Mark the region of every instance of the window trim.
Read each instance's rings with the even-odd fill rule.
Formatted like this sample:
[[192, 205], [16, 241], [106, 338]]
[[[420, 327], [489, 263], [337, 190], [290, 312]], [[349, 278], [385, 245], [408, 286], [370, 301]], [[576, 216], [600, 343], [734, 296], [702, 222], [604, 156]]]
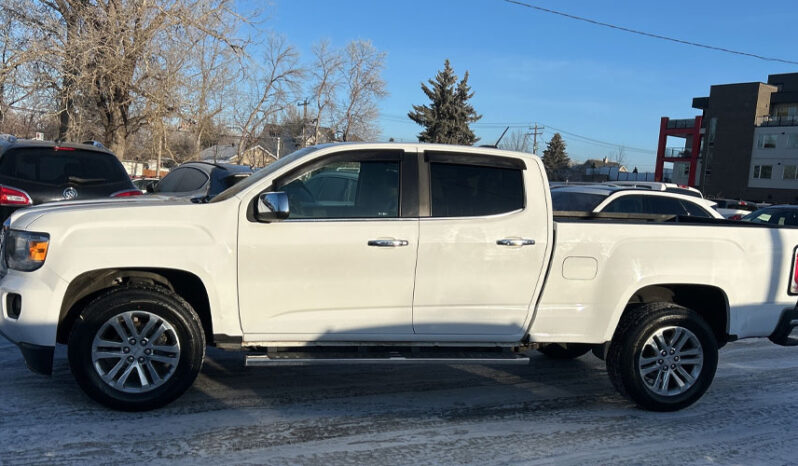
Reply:
[[284, 173], [274, 178], [267, 188], [257, 192], [248, 203], [246, 218], [253, 223], [261, 223], [255, 217], [255, 205], [261, 194], [274, 191], [283, 184], [285, 180], [307, 171], [311, 171], [330, 163], [341, 161], [354, 162], [398, 162], [399, 168], [399, 213], [397, 217], [339, 218], [323, 218], [315, 219], [309, 218], [290, 218], [280, 221], [289, 223], [336, 222], [389, 221], [418, 220], [419, 203], [419, 172], [412, 169], [413, 160], [407, 160], [419, 157], [415, 151], [410, 152], [400, 149], [358, 149], [338, 151], [315, 158]]
[[[526, 185], [527, 181], [524, 175], [526, 164], [523, 160], [511, 157], [482, 154], [476, 154], [453, 151], [424, 151], [419, 154], [419, 217], [423, 220], [442, 220], [488, 218], [510, 215], [522, 212], [527, 209], [527, 192]], [[432, 204], [431, 199], [431, 163], [436, 163], [520, 170], [521, 174], [523, 203], [521, 208], [510, 211], [487, 215], [471, 216], [432, 216], [431, 211]]]

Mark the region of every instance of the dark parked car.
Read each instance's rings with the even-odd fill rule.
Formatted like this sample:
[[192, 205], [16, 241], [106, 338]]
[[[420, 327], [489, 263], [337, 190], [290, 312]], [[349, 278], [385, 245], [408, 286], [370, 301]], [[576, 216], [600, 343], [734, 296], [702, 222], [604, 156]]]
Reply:
[[246, 177], [253, 173], [253, 169], [247, 166], [224, 163], [217, 163], [197, 161], [184, 163], [170, 171], [161, 181], [157, 183], [152, 191], [147, 191], [156, 194], [177, 197], [185, 197], [210, 199]]
[[776, 205], [763, 208], [755, 211], [743, 217], [741, 221], [782, 226], [798, 226], [798, 206], [792, 205]]
[[47, 202], [133, 196], [141, 193], [132, 183], [127, 173], [117, 157], [99, 143], [91, 141], [83, 144], [65, 143], [19, 139], [9, 135], [0, 135], [0, 221], [4, 220], [14, 211], [23, 207]]

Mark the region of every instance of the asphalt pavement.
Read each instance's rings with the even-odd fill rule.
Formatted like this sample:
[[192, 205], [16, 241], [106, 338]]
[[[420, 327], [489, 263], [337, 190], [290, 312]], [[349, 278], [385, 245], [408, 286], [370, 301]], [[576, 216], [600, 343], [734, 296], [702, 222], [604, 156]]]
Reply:
[[743, 340], [722, 348], [716, 379], [706, 395], [693, 407], [674, 413], [647, 413], [619, 396], [610, 385], [603, 362], [589, 354], [573, 361], [553, 361], [536, 354], [529, 366], [434, 365], [244, 368], [241, 354], [209, 349], [204, 370], [190, 391], [166, 408], [144, 413], [113, 412], [87, 399], [71, 377], [63, 348], [58, 350], [52, 378], [29, 373], [16, 347], [0, 336], [0, 464], [351, 464], [721, 464], [794, 464], [798, 459], [798, 348], [781, 348], [765, 340]]

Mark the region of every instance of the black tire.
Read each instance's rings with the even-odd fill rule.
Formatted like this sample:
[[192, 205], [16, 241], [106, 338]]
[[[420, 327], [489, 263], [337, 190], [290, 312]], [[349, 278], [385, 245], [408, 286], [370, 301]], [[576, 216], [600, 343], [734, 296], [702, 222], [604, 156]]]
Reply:
[[[607, 370], [611, 381], [619, 393], [635, 402], [640, 407], [654, 411], [675, 411], [686, 407], [697, 401], [709, 387], [714, 377], [718, 360], [718, 348], [716, 338], [712, 330], [700, 315], [689, 309], [670, 303], [653, 303], [638, 306], [630, 310], [621, 318], [606, 357]], [[653, 346], [645, 344], [659, 331], [666, 341], [671, 338], [670, 343], [666, 343], [666, 356], [653, 362], [648, 362], [646, 368], [657, 368], [647, 376], [641, 374], [643, 356], [650, 360], [652, 354], [659, 358], [658, 353], [652, 353]], [[672, 341], [678, 340], [675, 328], [680, 330], [687, 342], [675, 355], [669, 351], [679, 346]], [[696, 357], [687, 354], [701, 352], [703, 359], [700, 365], [687, 361]], [[681, 373], [686, 372], [692, 377], [692, 381]], [[674, 373], [683, 384], [678, 384], [674, 378]], [[692, 333], [692, 337], [687, 336], [685, 329]], [[649, 383], [653, 377], [658, 377], [653, 383]], [[679, 361], [680, 350], [684, 356]], [[657, 393], [658, 388], [666, 394]], [[695, 339], [700, 345], [694, 344]]]
[[[71, 331], [68, 343], [68, 357], [71, 370], [77, 382], [87, 395], [96, 401], [113, 409], [128, 411], [144, 411], [161, 407], [176, 399], [192, 385], [201, 368], [205, 353], [205, 338], [200, 319], [189, 304], [175, 293], [163, 287], [142, 285], [125, 285], [108, 290], [89, 303], [82, 311]], [[166, 322], [170, 329], [166, 332], [179, 346], [179, 350], [170, 355], [178, 363], [161, 366], [169, 376], [160, 381], [161, 385], [139, 393], [131, 393], [114, 388], [102, 379], [92, 360], [94, 339], [112, 318], [128, 312], [140, 313], [145, 316], [157, 316], [153, 322]], [[117, 345], [125, 345], [124, 339]], [[155, 332], [149, 331], [153, 338]], [[137, 372], [135, 377], [142, 378]], [[142, 333], [141, 339], [147, 337]], [[125, 327], [124, 322], [117, 319]]]
[[572, 359], [578, 358], [591, 351], [592, 345], [588, 344], [574, 343], [565, 344], [553, 343], [538, 348], [537, 350], [549, 358], [561, 360]]

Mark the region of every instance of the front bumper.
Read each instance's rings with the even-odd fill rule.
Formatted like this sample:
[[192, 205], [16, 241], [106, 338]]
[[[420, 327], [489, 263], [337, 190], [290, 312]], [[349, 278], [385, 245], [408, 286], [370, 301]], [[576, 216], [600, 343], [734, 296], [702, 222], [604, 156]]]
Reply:
[[[34, 372], [45, 375], [51, 375], [52, 371], [54, 355], [54, 346], [43, 346], [31, 344], [23, 342], [16, 343], [22, 354], [27, 367]], [[0, 335], [8, 339], [13, 342], [11, 339], [0, 330]]]
[[[7, 275], [0, 280], [0, 333], [19, 347], [29, 369], [35, 372], [49, 375], [52, 371], [53, 357], [62, 298], [66, 290], [67, 283], [55, 274], [45, 268], [32, 272], [20, 272], [9, 270]], [[20, 294], [22, 301], [21, 312], [18, 318], [10, 317], [8, 310], [8, 293]]]

